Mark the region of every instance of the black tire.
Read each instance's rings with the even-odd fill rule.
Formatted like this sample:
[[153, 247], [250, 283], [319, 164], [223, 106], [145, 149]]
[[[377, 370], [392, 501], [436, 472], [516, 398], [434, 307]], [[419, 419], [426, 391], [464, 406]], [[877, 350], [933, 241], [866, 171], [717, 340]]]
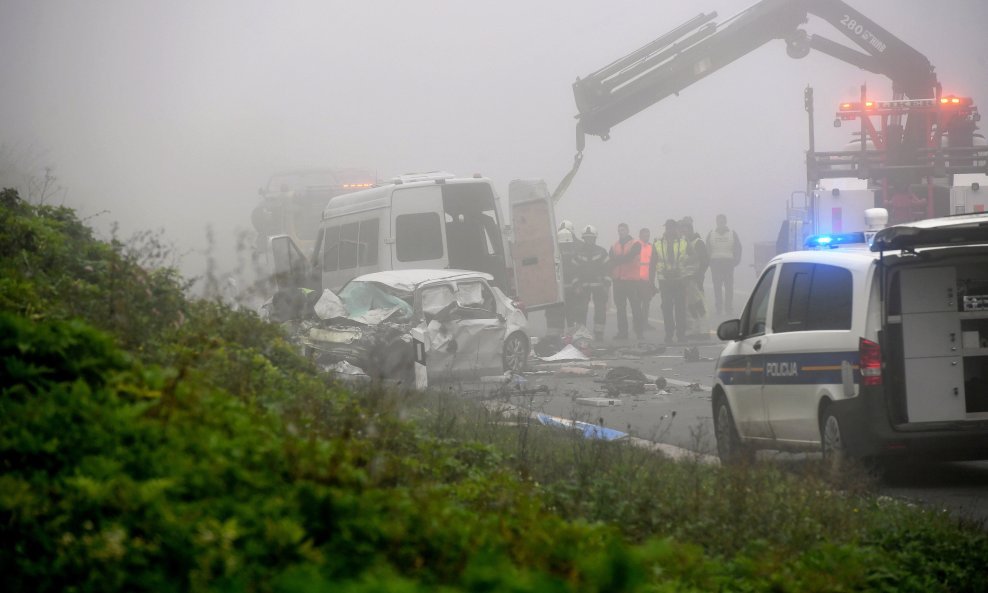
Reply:
[[527, 337], [523, 334], [519, 332], [515, 332], [507, 337], [504, 343], [502, 361], [504, 370], [514, 373], [520, 373], [524, 371], [527, 366], [530, 345]]
[[754, 454], [751, 448], [743, 444], [737, 431], [731, 411], [725, 397], [723, 395], [715, 397], [713, 414], [714, 418], [714, 427], [718, 456], [723, 464], [730, 464], [749, 463], [753, 461]]
[[828, 407], [823, 410], [820, 421], [821, 451], [824, 463], [833, 471], [839, 471], [845, 463], [848, 456], [843, 434], [843, 428], [837, 415]]

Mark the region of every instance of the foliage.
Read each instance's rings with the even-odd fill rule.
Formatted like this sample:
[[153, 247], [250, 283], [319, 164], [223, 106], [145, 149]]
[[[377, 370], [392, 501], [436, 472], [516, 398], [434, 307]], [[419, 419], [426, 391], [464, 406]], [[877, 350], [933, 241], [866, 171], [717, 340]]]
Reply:
[[627, 444], [592, 441], [534, 425], [519, 417], [509, 424], [472, 402], [443, 393], [403, 393], [380, 386], [354, 391], [336, 385], [294, 352], [277, 327], [215, 302], [186, 300], [183, 281], [167, 267], [141, 267], [162, 259], [153, 238], [136, 249], [97, 240], [67, 209], [27, 205], [10, 191], [0, 194], [0, 466], [0, 588], [6, 591], [506, 591], [985, 591], [986, 533], [945, 516], [869, 495], [867, 485], [837, 490], [811, 466], [794, 472], [769, 464], [723, 469], [691, 461], [675, 463]]

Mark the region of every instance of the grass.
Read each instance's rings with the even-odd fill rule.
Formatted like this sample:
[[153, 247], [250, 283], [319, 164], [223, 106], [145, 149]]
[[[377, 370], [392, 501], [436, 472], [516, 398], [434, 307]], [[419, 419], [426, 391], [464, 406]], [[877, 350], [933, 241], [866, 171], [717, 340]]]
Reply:
[[601, 442], [533, 423], [527, 414], [507, 417], [451, 392], [415, 393], [373, 385], [355, 390], [317, 372], [274, 327], [248, 311], [186, 296], [188, 284], [167, 268], [145, 269], [148, 254], [115, 242], [100, 242], [67, 210], [26, 204], [11, 191], [0, 193], [0, 372], [0, 487], [0, 586], [5, 591], [770, 591], [988, 591], [988, 542], [983, 526], [874, 495], [867, 478], [834, 483], [815, 462], [789, 467], [765, 463], [723, 468], [692, 459], [677, 462], [624, 442]]

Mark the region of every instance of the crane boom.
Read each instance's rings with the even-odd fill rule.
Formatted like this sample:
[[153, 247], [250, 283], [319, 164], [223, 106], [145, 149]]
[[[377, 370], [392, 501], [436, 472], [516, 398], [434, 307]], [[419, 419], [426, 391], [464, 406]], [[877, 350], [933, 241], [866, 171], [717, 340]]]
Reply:
[[[774, 39], [785, 39], [790, 57], [803, 58], [813, 49], [869, 71], [891, 78], [895, 97], [923, 99], [935, 97], [938, 84], [933, 67], [923, 55], [841, 0], [762, 0], [746, 10], [720, 24], [713, 23], [717, 13], [701, 14], [643, 47], [574, 83], [573, 88], [578, 112], [577, 144], [580, 151], [583, 147], [585, 133], [609, 139], [611, 128], [666, 97], [680, 91]], [[799, 27], [808, 22], [810, 14], [823, 19], [851, 40], [861, 51], [817, 35], [809, 35]], [[911, 125], [908, 121], [903, 136], [909, 138], [920, 135], [919, 124]]]

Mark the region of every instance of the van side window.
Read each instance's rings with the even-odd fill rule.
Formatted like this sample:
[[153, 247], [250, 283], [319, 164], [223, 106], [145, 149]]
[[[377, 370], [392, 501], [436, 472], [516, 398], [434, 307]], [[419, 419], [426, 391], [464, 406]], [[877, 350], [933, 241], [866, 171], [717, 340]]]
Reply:
[[402, 262], [409, 262], [440, 259], [443, 255], [442, 230], [439, 214], [434, 212], [423, 212], [421, 213], [403, 214], [395, 217], [396, 235], [396, 255], [398, 260]]
[[743, 313], [740, 321], [741, 327], [741, 335], [746, 337], [765, 333], [770, 291], [776, 267], [774, 266], [764, 271]]
[[787, 263], [782, 265], [773, 312], [773, 332], [778, 333], [807, 330], [807, 319], [813, 273], [813, 268], [812, 264], [794, 263]]
[[340, 228], [337, 224], [337, 226], [331, 226], [326, 228], [324, 239], [324, 250], [323, 271], [328, 272], [338, 271]]
[[369, 219], [359, 222], [359, 255], [358, 262], [361, 267], [366, 266], [373, 266], [377, 264], [378, 260], [378, 245], [380, 218]]
[[342, 270], [356, 268], [358, 261], [358, 222], [342, 224], [340, 237], [339, 258], [339, 269]]
[[806, 326], [808, 330], [846, 330], [851, 328], [852, 316], [853, 286], [852, 275], [850, 271], [840, 267], [821, 264], [816, 264], [814, 268], [812, 286], [810, 291]]
[[852, 278], [850, 271], [840, 267], [822, 264], [789, 263], [783, 265], [777, 290], [773, 318], [773, 332], [780, 333], [798, 331], [829, 330], [842, 330], [851, 328], [852, 299], [853, 295]]

